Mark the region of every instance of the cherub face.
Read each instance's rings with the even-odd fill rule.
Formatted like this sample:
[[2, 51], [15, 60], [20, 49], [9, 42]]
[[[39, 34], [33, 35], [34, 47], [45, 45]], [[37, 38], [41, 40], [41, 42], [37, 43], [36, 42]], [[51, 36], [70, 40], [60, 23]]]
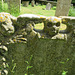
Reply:
[[59, 31], [61, 20], [60, 18], [54, 17], [49, 17], [48, 19], [47, 17], [46, 23], [44, 25], [44, 30], [48, 35], [52, 36], [56, 35]]
[[1, 25], [3, 29], [1, 30], [5, 29], [4, 30], [3, 32], [7, 33], [6, 32], [10, 33], [14, 33], [14, 28], [12, 24], [12, 22], [10, 18], [10, 14], [9, 13], [5, 13], [4, 12], [0, 13], [0, 27]]

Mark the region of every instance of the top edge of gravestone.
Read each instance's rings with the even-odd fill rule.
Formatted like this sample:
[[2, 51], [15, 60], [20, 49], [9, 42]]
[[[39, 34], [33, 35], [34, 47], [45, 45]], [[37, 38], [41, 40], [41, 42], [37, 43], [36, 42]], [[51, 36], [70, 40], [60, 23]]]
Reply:
[[60, 18], [69, 19], [75, 20], [75, 17], [67, 16], [60, 16]]

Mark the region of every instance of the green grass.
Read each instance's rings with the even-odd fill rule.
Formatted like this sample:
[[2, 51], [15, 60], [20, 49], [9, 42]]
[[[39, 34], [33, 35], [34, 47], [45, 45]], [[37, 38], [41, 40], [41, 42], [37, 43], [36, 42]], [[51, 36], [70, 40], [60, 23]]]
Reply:
[[69, 14], [67, 15], [71, 16], [75, 16], [75, 8], [73, 7], [71, 7], [69, 11]]
[[[21, 5], [21, 10], [19, 14], [17, 12], [16, 14], [14, 9], [11, 14], [14, 16], [17, 16], [23, 14], [34, 14], [39, 15], [50, 16], [54, 16], [55, 14], [55, 10], [52, 9], [50, 10], [43, 10], [43, 7], [45, 9], [46, 7], [46, 5], [41, 5], [43, 6], [40, 5], [32, 7], [30, 4], [28, 7], [25, 7]], [[4, 3], [3, 5], [3, 9], [0, 9], [0, 12], [8, 12], [11, 13], [8, 11], [8, 7], [7, 3]], [[13, 12], [13, 11], [14, 11], [15, 12]]]
[[[20, 13], [16, 13], [14, 8], [11, 13], [14, 17], [15, 16], [18, 16], [22, 14], [34, 14], [39, 15], [50, 16], [54, 16], [55, 14], [56, 8], [55, 5], [52, 9], [51, 7], [51, 10], [42, 10], [46, 8], [46, 5], [40, 5], [36, 6], [36, 4], [33, 8], [30, 4], [28, 7], [24, 7], [21, 3], [21, 9]], [[9, 12], [10, 13], [8, 10], [8, 6], [7, 3], [3, 3], [3, 7], [1, 9], [1, 2], [0, 5], [0, 12]], [[69, 11], [69, 14], [67, 15], [71, 16], [75, 16], [75, 10], [72, 6]]]
[[27, 7], [21, 6], [21, 10], [20, 14], [35, 14], [47, 16], [54, 16], [55, 14], [55, 10], [44, 10], [41, 8], [46, 8], [46, 6], [44, 5], [40, 6], [42, 5], [31, 7], [31, 5], [30, 5]]
[[[7, 3], [3, 3], [3, 8], [1, 5], [0, 8], [0, 12], [8, 12], [8, 7]], [[2, 8], [1, 9], [1, 7], [2, 7]]]

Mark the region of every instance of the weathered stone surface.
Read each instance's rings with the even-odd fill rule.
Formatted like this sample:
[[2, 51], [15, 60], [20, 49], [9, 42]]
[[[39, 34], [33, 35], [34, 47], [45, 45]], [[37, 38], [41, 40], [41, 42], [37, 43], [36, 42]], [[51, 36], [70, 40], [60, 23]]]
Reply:
[[29, 1], [22, 1], [22, 4], [26, 7], [28, 7], [29, 3]]
[[31, 6], [34, 7], [35, 3], [35, 1], [33, 0], [31, 2]]
[[8, 43], [9, 45], [8, 41], [11, 41], [8, 39], [12, 38], [13, 33], [14, 35], [15, 29], [13, 23], [17, 21], [17, 19], [18, 18], [14, 17], [8, 13], [2, 12], [0, 14], [0, 44], [1, 42], [3, 46], [4, 42], [5, 44]]
[[38, 19], [36, 18], [40, 19], [39, 18], [43, 19], [41, 18], [46, 18], [46, 16], [41, 15], [29, 14], [23, 14], [17, 17], [28, 18], [34, 19], [32, 18]]
[[67, 16], [71, 5], [71, 1], [73, 0], [58, 0], [57, 2], [57, 6], [55, 16]]
[[47, 3], [46, 8], [46, 10], [50, 10], [51, 8], [51, 4], [49, 3]]
[[[14, 26], [12, 25], [12, 21], [15, 22], [17, 21], [17, 18], [11, 15], [9, 13], [2, 12], [0, 13], [0, 22], [2, 24], [2, 23], [7, 24], [12, 26]], [[12, 30], [13, 32], [10, 33], [14, 33], [14, 28], [13, 27], [8, 26], [10, 28], [10, 30]], [[6, 29], [6, 30], [8, 30]], [[5, 22], [5, 23], [4, 22]], [[7, 25], [6, 25], [7, 26]]]
[[[72, 26], [74, 27], [75, 21], [74, 23], [75, 19], [74, 17], [70, 17], [60, 16], [60, 18], [56, 17], [49, 17], [41, 16], [40, 14], [40, 16], [32, 14], [24, 14], [17, 17], [18, 18], [11, 16], [9, 13], [8, 16], [5, 16], [3, 15], [8, 13], [1, 13], [2, 15], [1, 23], [5, 23], [3, 22], [7, 23], [4, 25], [4, 24], [0, 24], [4, 27], [2, 28], [6, 28], [4, 29], [10, 33], [13, 33], [14, 32], [14, 28], [15, 26], [15, 31], [20, 30], [17, 32], [20, 36], [21, 35], [23, 34], [22, 39], [23, 37], [23, 36], [27, 36], [29, 32], [30, 34], [30, 31], [32, 35], [32, 31], [33, 32], [35, 33], [34, 34], [38, 32], [39, 31], [35, 31], [36, 30], [33, 31], [33, 29], [34, 24], [42, 23], [43, 22], [44, 23], [44, 27], [43, 31], [45, 32], [41, 33], [40, 31], [40, 34], [46, 35], [44, 33], [48, 34], [47, 35], [46, 37], [48, 37], [53, 38], [51, 37], [56, 38], [57, 38], [59, 39], [64, 37], [65, 39], [65, 35], [63, 35], [63, 36], [58, 38], [58, 37], [57, 33], [58, 35], [60, 25], [61, 23], [61, 18], [63, 23], [65, 22], [64, 20], [66, 19], [66, 22], [68, 22], [66, 25], [67, 25], [67, 30], [66, 28], [67, 32], [70, 31], [71, 33], [72, 29], [73, 31]], [[6, 19], [3, 17], [9, 17], [10, 23], [7, 19], [7, 22]], [[24, 32], [22, 31], [23, 27], [22, 29], [23, 26], [25, 28]], [[12, 27], [8, 26], [10, 25], [14, 27]]]
[[[4, 29], [1, 29], [3, 31], [2, 33], [4, 32], [3, 30], [5, 29], [5, 32], [8, 32], [8, 33], [14, 33], [14, 26], [12, 24], [11, 18], [13, 19], [13, 17], [9, 13], [4, 13], [4, 12], [0, 13], [0, 26], [2, 26]], [[1, 28], [1, 27], [0, 28]]]
[[67, 33], [67, 39], [72, 39], [72, 35], [74, 38], [75, 32], [75, 17], [71, 17], [61, 16], [62, 18], [62, 23], [66, 24], [67, 27], [66, 30], [65, 30], [61, 32]]
[[7, 68], [6, 65], [6, 57], [7, 53], [6, 53], [8, 50], [9, 49], [5, 46], [0, 44], [0, 75], [4, 74], [7, 75], [8, 75], [8, 71], [5, 69]]
[[[1, 14], [0, 12], [0, 67], [2, 67], [2, 73], [10, 75], [24, 75], [26, 72], [28, 75], [32, 74], [37, 75], [61, 75], [63, 71], [63, 70], [69, 72], [66, 74], [70, 75], [74, 75], [74, 65], [75, 51], [74, 53], [75, 45], [75, 17], [70, 17], [60, 16], [60, 18], [56, 17], [50, 17], [40, 16], [32, 14], [27, 14], [21, 15], [16, 18], [17, 17], [14, 17], [8, 13], [6, 13], [2, 12]], [[43, 22], [44, 24], [44, 30], [43, 28], [42, 32], [35, 31], [33, 28], [34, 28], [34, 24], [42, 23]], [[59, 29], [61, 22], [66, 24], [67, 25], [67, 29], [65, 29], [69, 32], [64, 34], [65, 33], [59, 33]], [[68, 38], [67, 42], [63, 40], [50, 40], [53, 39], [67, 39], [66, 37], [70, 37]], [[40, 34], [46, 35], [44, 36], [47, 38], [41, 38]], [[6, 63], [7, 62], [9, 67], [7, 72]], [[28, 65], [29, 66], [33, 66], [33, 67], [27, 70]], [[10, 38], [8, 38], [10, 33], [14, 33], [13, 36], [11, 34]], [[33, 55], [32, 61], [31, 59], [31, 55]], [[31, 63], [29, 64], [25, 63], [27, 62]], [[8, 39], [8, 41], [5, 40]], [[7, 51], [8, 53], [8, 54], [6, 53]], [[12, 70], [12, 68], [13, 69], [13, 73]], [[15, 32], [14, 30], [15, 28]], [[39, 37], [40, 39], [38, 39]], [[14, 70], [13, 68], [14, 67]]]
[[1, 44], [0, 48], [6, 51], [8, 51], [7, 47], [2, 45]]
[[[60, 28], [61, 22], [63, 18], [60, 17], [59, 19], [58, 17], [45, 17], [45, 16], [38, 16], [38, 15], [33, 15], [33, 14], [24, 14], [24, 15], [21, 15], [17, 18], [17, 22], [20, 24], [21, 23], [22, 26], [22, 23], [23, 23], [24, 26], [26, 26], [26, 24], [28, 24], [29, 21], [32, 24], [33, 27], [33, 22], [35, 24], [43, 22], [44, 23], [44, 28], [43, 31], [45, 31], [42, 33], [40, 32], [41, 35], [41, 38], [44, 35], [44, 37], [48, 37], [53, 39], [55, 38], [55, 39], [67, 39], [67, 36], [66, 33], [64, 34], [62, 33], [62, 34], [58, 34], [59, 33], [59, 28]], [[71, 30], [69, 26], [67, 27], [68, 30], [68, 27], [69, 27], [70, 30]], [[36, 30], [36, 32], [38, 32], [38, 30]], [[70, 18], [74, 19], [73, 17]], [[27, 29], [30, 29], [31, 27]], [[27, 22], [28, 19], [28, 22]], [[46, 33], [46, 34], [43, 33]], [[66, 18], [68, 18], [66, 17]], [[53, 31], [53, 30], [55, 30]], [[47, 34], [47, 36], [46, 35]], [[22, 21], [22, 22], [21, 22]], [[23, 22], [24, 21], [24, 22]], [[72, 23], [72, 22], [71, 22]], [[34, 30], [35, 31], [35, 30]]]
[[62, 22], [66, 24], [68, 26], [66, 27], [72, 26], [74, 29], [75, 25], [75, 17], [71, 17], [67, 16], [68, 17], [64, 16], [59, 16], [62, 18]]
[[[58, 40], [42, 39], [37, 39], [39, 40], [35, 40], [34, 43], [32, 41], [30, 45], [28, 42], [29, 45], [22, 43], [17, 43], [8, 45], [9, 50], [8, 55], [8, 60], [10, 68], [11, 70], [13, 66], [10, 65], [12, 65], [12, 61], [11, 61], [13, 58], [14, 62], [15, 63], [17, 64], [15, 70], [14, 68], [15, 74], [16, 75], [24, 75], [26, 73], [26, 69], [28, 65], [27, 64], [25, 61], [29, 61], [28, 62], [30, 61], [30, 66], [34, 66], [28, 70], [28, 74], [31, 75], [29, 74], [40, 75], [61, 75], [63, 71], [63, 70], [68, 71], [68, 75], [74, 75], [74, 71], [75, 51], [74, 49], [75, 47], [72, 43], [72, 42], [67, 43], [66, 41], [62, 40]], [[9, 75], [13, 75], [11, 71], [9, 69]], [[31, 55], [33, 55], [33, 57], [31, 61], [30, 60]]]
[[[31, 40], [35, 38], [40, 38], [40, 34], [34, 31], [33, 28], [32, 24], [30, 23], [29, 22], [26, 26], [27, 38], [29, 40]], [[38, 34], [39, 34], [39, 35], [38, 36]]]
[[58, 33], [58, 34], [52, 37], [51, 39], [63, 39], [67, 40], [67, 34], [62, 34]]
[[36, 2], [36, 6], [38, 6], [40, 4]]
[[44, 18], [45, 19], [47, 18], [44, 16], [31, 14], [24, 14], [17, 17], [17, 22], [22, 25], [25, 25], [30, 22], [30, 23], [34, 23], [37, 24], [43, 22]]
[[58, 34], [60, 25], [61, 23], [61, 18], [54, 17], [50, 17], [48, 18], [47, 18], [44, 24], [44, 29], [43, 29], [45, 33], [51, 37], [52, 37]]

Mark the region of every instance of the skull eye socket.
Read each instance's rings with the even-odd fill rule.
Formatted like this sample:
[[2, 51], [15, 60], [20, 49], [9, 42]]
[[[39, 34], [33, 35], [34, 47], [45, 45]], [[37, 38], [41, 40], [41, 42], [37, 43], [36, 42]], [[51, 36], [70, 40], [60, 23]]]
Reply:
[[52, 22], [48, 22], [47, 25], [48, 27], [52, 27]]
[[60, 22], [57, 22], [56, 25], [57, 27], [60, 26]]

